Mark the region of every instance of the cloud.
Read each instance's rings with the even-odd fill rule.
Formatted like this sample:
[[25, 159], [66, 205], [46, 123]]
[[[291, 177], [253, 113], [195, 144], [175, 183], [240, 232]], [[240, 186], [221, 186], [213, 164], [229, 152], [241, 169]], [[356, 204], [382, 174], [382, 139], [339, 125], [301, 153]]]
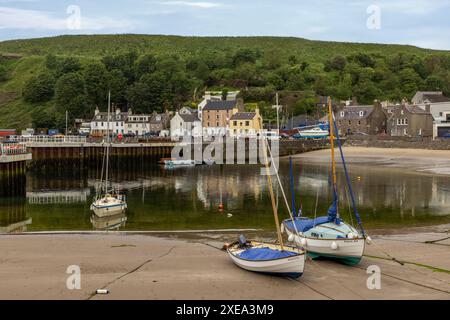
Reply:
[[[62, 30], [70, 30], [68, 27], [68, 22], [69, 14], [63, 18], [56, 16], [50, 12], [33, 10], [28, 10], [6, 7], [0, 7], [0, 29], [33, 30], [51, 30], [55, 31]], [[94, 18], [88, 17], [84, 17], [81, 12], [80, 23], [80, 28], [76, 31], [98, 31], [106, 29], [109, 30], [116, 30], [124, 32], [132, 30], [136, 26], [135, 22], [127, 20], [120, 20], [107, 17], [98, 17]]]
[[220, 3], [210, 2], [199, 2], [179, 1], [167, 1], [165, 2], [160, 2], [160, 4], [165, 5], [180, 6], [184, 6], [200, 8], [205, 9], [221, 7], [224, 5]]

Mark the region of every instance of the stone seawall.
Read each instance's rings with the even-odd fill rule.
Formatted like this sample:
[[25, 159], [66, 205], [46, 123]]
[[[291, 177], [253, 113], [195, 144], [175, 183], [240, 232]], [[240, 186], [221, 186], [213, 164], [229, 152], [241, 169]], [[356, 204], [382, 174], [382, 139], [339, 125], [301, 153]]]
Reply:
[[400, 148], [417, 149], [440, 150], [450, 150], [450, 139], [434, 140], [430, 138], [424, 138], [416, 137], [412, 138], [406, 137], [390, 137], [368, 136], [348, 136], [346, 144], [348, 146], [364, 147], [385, 148]]

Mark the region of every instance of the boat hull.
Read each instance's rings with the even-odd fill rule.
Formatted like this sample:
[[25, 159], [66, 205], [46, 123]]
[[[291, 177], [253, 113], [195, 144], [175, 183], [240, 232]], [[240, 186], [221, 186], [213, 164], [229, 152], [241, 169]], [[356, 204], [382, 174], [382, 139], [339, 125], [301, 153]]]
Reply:
[[[305, 264], [306, 256], [304, 251], [299, 251], [299, 254], [283, 258], [271, 260], [265, 260], [259, 261], [243, 259], [239, 257], [228, 248], [228, 254], [234, 263], [241, 268], [249, 271], [267, 274], [269, 275], [284, 276], [294, 278], [300, 277], [303, 273]], [[266, 244], [269, 246], [274, 246], [272, 245]], [[238, 244], [234, 244], [233, 246]]]
[[124, 213], [127, 207], [128, 206], [124, 203], [120, 203], [122, 204], [117, 204], [109, 206], [97, 206], [93, 204], [91, 207], [91, 209], [97, 217], [107, 217]]
[[[363, 256], [365, 245], [365, 238], [345, 239], [320, 239], [303, 236], [302, 234], [296, 235], [287, 228], [285, 229], [289, 237], [293, 236], [294, 243], [301, 244], [304, 249], [306, 249], [308, 256], [314, 259], [325, 258], [339, 261], [349, 265], [355, 265], [359, 263]], [[336, 247], [332, 244], [336, 244]]]

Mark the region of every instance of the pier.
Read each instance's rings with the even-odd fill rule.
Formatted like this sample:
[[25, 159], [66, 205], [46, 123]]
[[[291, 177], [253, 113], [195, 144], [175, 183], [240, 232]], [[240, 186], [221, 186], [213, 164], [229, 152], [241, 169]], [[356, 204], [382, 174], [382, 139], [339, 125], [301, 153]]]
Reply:
[[25, 192], [26, 166], [27, 161], [32, 160], [32, 155], [23, 144], [0, 144], [0, 184], [1, 188], [0, 192], [0, 196], [23, 194]]

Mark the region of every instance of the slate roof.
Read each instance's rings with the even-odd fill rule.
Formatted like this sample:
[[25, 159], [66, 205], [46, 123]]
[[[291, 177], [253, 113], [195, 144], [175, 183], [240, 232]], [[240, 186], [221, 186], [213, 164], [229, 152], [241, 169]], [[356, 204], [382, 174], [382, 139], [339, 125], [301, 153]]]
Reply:
[[424, 100], [427, 100], [431, 102], [432, 103], [449, 102], [450, 102], [450, 98], [447, 97], [443, 95], [439, 94], [424, 94], [423, 97]]
[[410, 113], [417, 114], [430, 114], [430, 113], [423, 109], [417, 106], [413, 105], [407, 105], [406, 108]]
[[[121, 112], [121, 113], [117, 115], [116, 113], [110, 113], [110, 121], [126, 121], [128, 117], [128, 113], [124, 112]], [[93, 117], [92, 121], [96, 121], [96, 122], [100, 121], [104, 121], [104, 122], [108, 121], [108, 113], [106, 112], [99, 112], [98, 114]]]
[[[152, 116], [149, 122], [151, 123], [149, 124], [159, 124], [164, 122], [167, 121], [168, 117], [169, 117], [168, 114], [162, 113], [164, 114], [156, 114], [152, 115]], [[158, 117], [159, 115], [159, 119], [158, 121]]]
[[[373, 111], [374, 110], [374, 106], [348, 106], [341, 109], [339, 109], [336, 113], [335, 111], [336, 117], [337, 120], [342, 119], [346, 120], [359, 119], [367, 118]], [[344, 116], [342, 117], [340, 112], [344, 112]], [[364, 113], [361, 117], [360, 113], [362, 112]]]
[[238, 112], [232, 116], [230, 120], [252, 120], [256, 115], [256, 113], [252, 112]]
[[182, 121], [189, 122], [193, 122], [200, 121], [198, 117], [196, 116], [198, 115], [192, 114], [179, 114], [179, 116], [184, 120]]
[[210, 110], [232, 110], [237, 104], [237, 100], [228, 101], [224, 101], [220, 100], [222, 101], [208, 101], [206, 105], [206, 106], [202, 109], [207, 111]]

